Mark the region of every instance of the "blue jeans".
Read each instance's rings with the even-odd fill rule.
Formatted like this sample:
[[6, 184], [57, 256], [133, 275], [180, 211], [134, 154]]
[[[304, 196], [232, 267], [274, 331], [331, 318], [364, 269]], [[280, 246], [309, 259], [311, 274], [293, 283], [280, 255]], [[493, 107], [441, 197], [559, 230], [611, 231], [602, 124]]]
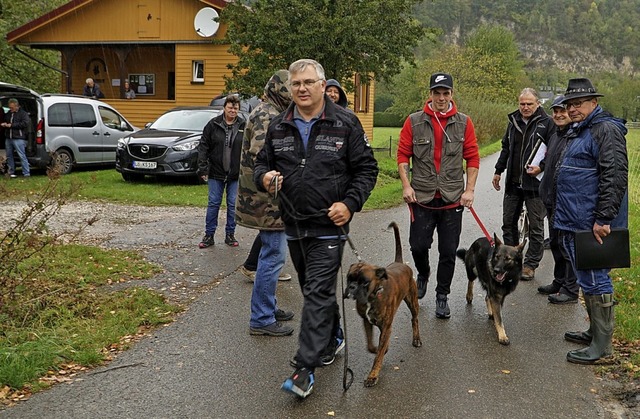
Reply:
[[592, 295], [613, 294], [614, 290], [611, 278], [609, 275], [610, 269], [576, 270], [575, 243], [575, 236], [573, 232], [559, 230], [559, 238], [567, 253], [577, 277], [577, 283], [582, 288], [584, 295]]
[[284, 231], [260, 231], [259, 234], [262, 242], [262, 246], [259, 255], [257, 267], [251, 300], [251, 310], [250, 327], [262, 327], [267, 326], [275, 322], [276, 301], [275, 294], [279, 276], [285, 262], [287, 246], [286, 236]]
[[30, 176], [30, 169], [25, 150], [26, 148], [26, 140], [22, 139], [11, 139], [7, 138], [5, 141], [5, 145], [7, 161], [10, 174], [15, 174], [15, 169], [14, 148], [17, 153], [20, 159], [22, 170], [22, 174], [25, 176]]
[[208, 181], [208, 205], [206, 213], [205, 228], [205, 234], [210, 235], [214, 234], [218, 225], [218, 215], [222, 200], [223, 195], [226, 186], [226, 199], [227, 213], [225, 231], [226, 234], [233, 234], [236, 228], [235, 215], [235, 204], [238, 187], [238, 180], [229, 181], [219, 180], [209, 178]]

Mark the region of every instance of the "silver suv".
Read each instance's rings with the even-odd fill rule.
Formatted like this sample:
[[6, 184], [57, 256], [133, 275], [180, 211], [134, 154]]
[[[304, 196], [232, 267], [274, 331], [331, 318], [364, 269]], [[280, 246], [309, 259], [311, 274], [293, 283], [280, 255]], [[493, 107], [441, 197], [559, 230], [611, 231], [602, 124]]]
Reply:
[[[27, 88], [0, 82], [0, 103], [5, 106], [10, 97], [17, 98], [21, 106], [30, 116], [32, 123], [27, 135], [27, 154], [30, 165], [43, 168], [55, 163], [62, 174], [69, 173], [75, 165], [96, 164], [115, 164], [115, 156], [118, 140], [124, 136], [132, 134], [138, 129], [131, 124], [118, 112], [108, 104], [95, 99], [79, 96], [59, 94], [39, 94]], [[0, 146], [4, 148], [4, 140]]]

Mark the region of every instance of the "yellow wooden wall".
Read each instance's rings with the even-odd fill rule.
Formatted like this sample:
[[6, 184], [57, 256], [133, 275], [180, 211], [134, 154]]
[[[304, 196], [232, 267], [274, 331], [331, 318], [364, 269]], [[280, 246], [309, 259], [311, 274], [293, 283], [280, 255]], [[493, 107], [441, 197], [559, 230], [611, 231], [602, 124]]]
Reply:
[[[226, 67], [228, 63], [235, 63], [237, 58], [227, 52], [228, 45], [200, 44], [181, 44], [176, 46], [175, 62], [176, 80], [176, 102], [181, 105], [208, 105], [213, 97], [225, 92], [223, 75], [230, 75], [230, 71]], [[204, 83], [192, 82], [192, 63], [195, 59], [204, 61]]]
[[[114, 42], [147, 41], [200, 41], [204, 39], [195, 32], [194, 19], [198, 11], [204, 7], [211, 7], [199, 1], [186, 0], [110, 0], [108, 1], [94, 1], [84, 6], [80, 6], [51, 22], [44, 22], [41, 26], [20, 37], [18, 43], [26, 44], [33, 43], [49, 43], [56, 44], [85, 42], [99, 42], [103, 43]], [[219, 30], [212, 39], [222, 39], [226, 28], [221, 25]], [[157, 26], [157, 33], [148, 30], [149, 25]]]

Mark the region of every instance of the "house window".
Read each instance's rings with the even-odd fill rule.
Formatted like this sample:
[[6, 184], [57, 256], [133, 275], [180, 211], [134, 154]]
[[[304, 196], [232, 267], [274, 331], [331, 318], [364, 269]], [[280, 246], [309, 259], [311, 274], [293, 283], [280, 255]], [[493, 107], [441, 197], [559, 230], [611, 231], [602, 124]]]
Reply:
[[370, 84], [366, 83], [365, 85], [365, 80], [361, 80], [360, 74], [356, 74], [355, 80], [354, 111], [357, 113], [368, 113], [369, 111]]
[[192, 63], [193, 72], [192, 79], [193, 82], [198, 82], [203, 83], [204, 81], [204, 61], [202, 60], [193, 60]]

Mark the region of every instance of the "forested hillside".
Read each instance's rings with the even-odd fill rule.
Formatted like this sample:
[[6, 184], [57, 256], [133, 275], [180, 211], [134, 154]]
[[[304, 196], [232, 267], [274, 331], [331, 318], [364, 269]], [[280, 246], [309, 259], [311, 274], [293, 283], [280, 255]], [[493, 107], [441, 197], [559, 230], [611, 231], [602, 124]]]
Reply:
[[616, 70], [631, 73], [640, 70], [640, 0], [501, 0], [497, 1], [475, 0], [426, 0], [415, 6], [415, 16], [426, 26], [440, 29], [444, 42], [459, 44], [476, 28], [483, 23], [498, 24], [509, 28], [513, 33], [523, 56], [529, 60], [528, 64], [543, 67], [551, 65], [565, 71], [575, 72]]

